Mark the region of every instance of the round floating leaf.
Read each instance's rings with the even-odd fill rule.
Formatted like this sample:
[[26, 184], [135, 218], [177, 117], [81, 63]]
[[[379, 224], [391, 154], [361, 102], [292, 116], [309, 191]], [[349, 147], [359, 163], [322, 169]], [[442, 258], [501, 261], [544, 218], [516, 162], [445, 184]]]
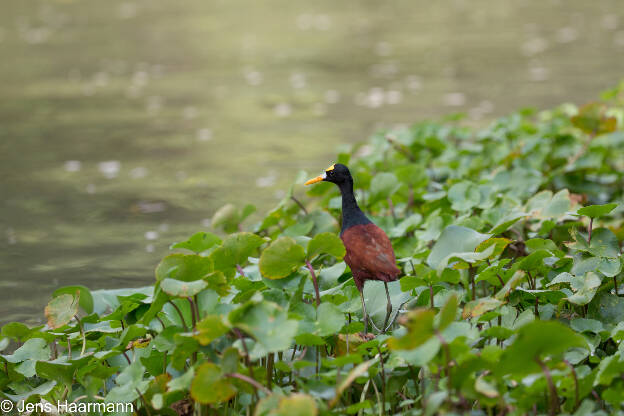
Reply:
[[72, 295], [79, 291], [79, 306], [88, 314], [92, 314], [94, 306], [94, 301], [90, 291], [87, 287], [79, 285], [74, 285], [72, 286], [66, 286], [58, 289], [54, 291], [52, 296], [56, 297], [62, 294], [70, 294]]
[[196, 330], [198, 333], [193, 337], [198, 340], [201, 345], [207, 345], [216, 339], [227, 333], [229, 329], [223, 322], [221, 315], [208, 315], [196, 324]]
[[223, 373], [219, 367], [213, 363], [209, 362], [205, 362], [197, 369], [196, 374], [191, 384], [191, 397], [196, 401], [203, 404], [221, 403], [227, 401], [235, 395], [237, 391], [235, 387], [228, 379], [223, 377]]
[[202, 279], [207, 274], [213, 270], [211, 259], [197, 255], [172, 254], [164, 258], [157, 267], [155, 272], [157, 281], [161, 281], [167, 278], [172, 278], [181, 281], [189, 282]]
[[557, 356], [562, 354], [572, 347], [582, 347], [587, 348], [587, 343], [583, 337], [564, 325], [556, 321], [549, 321], [535, 320], [521, 327], [513, 344], [504, 350], [499, 363], [495, 370], [501, 374], [512, 374], [518, 376], [534, 373], [541, 372], [540, 368], [535, 359], [543, 360], [547, 356]]
[[256, 251], [264, 242], [262, 238], [255, 234], [246, 232], [241, 232], [230, 235], [223, 241], [222, 245], [213, 251], [208, 258], [213, 261], [215, 270], [219, 270], [225, 273], [230, 269], [233, 270], [238, 265], [242, 266], [246, 264], [250, 256], [254, 255]]
[[452, 205], [452, 209], [458, 211], [467, 211], [478, 205], [481, 199], [481, 195], [478, 187], [471, 182], [467, 181], [463, 181], [455, 184], [448, 190], [448, 198]]
[[213, 233], [205, 232], [199, 232], [191, 236], [187, 241], [175, 243], [170, 247], [173, 249], [179, 248], [180, 249], [186, 249], [198, 253], [205, 251], [222, 242], [221, 238]]
[[432, 249], [427, 259], [427, 264], [436, 270], [440, 264], [451, 256], [461, 253], [474, 253], [478, 245], [489, 238], [490, 234], [482, 234], [472, 229], [460, 226], [451, 225], [445, 228]]
[[200, 292], [208, 286], [208, 283], [203, 280], [199, 280], [188, 282], [186, 282], [169, 278], [165, 278], [161, 283], [160, 288], [166, 293], [171, 296], [185, 298], [192, 296]]
[[341, 239], [333, 233], [325, 232], [326, 233], [317, 234], [313, 239], [309, 241], [307, 249], [307, 256], [310, 260], [320, 254], [325, 253], [342, 260], [346, 252], [346, 250]]
[[12, 322], [4, 325], [1, 331], [2, 336], [20, 341], [24, 339], [31, 331], [29, 327], [22, 323], [18, 322]]
[[295, 240], [289, 237], [280, 237], [264, 250], [260, 258], [259, 267], [261, 274], [265, 277], [271, 279], [280, 279], [289, 275], [303, 265], [305, 261], [305, 253], [303, 248], [295, 242]]
[[371, 204], [380, 200], [385, 199], [391, 196], [399, 189], [401, 185], [398, 181], [397, 177], [392, 173], [388, 172], [382, 172], [375, 175], [372, 179], [370, 184]]
[[344, 315], [337, 306], [331, 303], [324, 302], [319, 305], [317, 312], [318, 317], [316, 322], [317, 334], [323, 337], [336, 333], [343, 327], [346, 322], [345, 316]]
[[59, 328], [67, 324], [77, 314], [78, 310], [80, 292], [76, 292], [75, 295], [64, 294], [52, 299], [45, 308], [45, 317], [46, 315], [48, 325], [53, 329]]
[[597, 218], [609, 214], [612, 210], [616, 208], [618, 204], [616, 203], [607, 203], [609, 204], [597, 205], [592, 205], [580, 208], [577, 212], [580, 215], [587, 216], [591, 218]]
[[595, 256], [612, 258], [616, 258], [619, 256], [620, 252], [618, 239], [612, 231], [606, 228], [598, 228], [592, 231], [592, 237], [589, 246], [588, 251]]
[[256, 340], [257, 344], [261, 345], [268, 352], [272, 352], [283, 351], [290, 347], [294, 337], [296, 335], [299, 321], [288, 319], [288, 313], [276, 304], [270, 302], [264, 301], [257, 304], [247, 304], [236, 310], [230, 312], [229, 317], [231, 324], [242, 329], [253, 336]]
[[462, 319], [472, 318], [480, 316], [487, 312], [495, 309], [504, 303], [499, 300], [494, 298], [487, 297], [474, 300], [467, 303], [464, 307], [462, 315]]

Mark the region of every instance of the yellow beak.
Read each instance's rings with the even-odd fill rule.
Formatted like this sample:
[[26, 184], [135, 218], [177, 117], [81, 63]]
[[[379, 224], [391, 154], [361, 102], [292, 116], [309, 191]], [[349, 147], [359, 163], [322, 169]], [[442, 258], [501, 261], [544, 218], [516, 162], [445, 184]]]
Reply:
[[316, 177], [305, 182], [305, 185], [310, 185], [321, 181], [324, 179], [324, 175], [320, 175]]

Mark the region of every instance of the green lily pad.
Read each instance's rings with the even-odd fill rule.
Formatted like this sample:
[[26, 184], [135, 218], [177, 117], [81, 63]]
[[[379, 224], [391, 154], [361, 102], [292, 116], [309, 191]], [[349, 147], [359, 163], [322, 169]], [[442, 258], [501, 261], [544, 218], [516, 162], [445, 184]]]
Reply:
[[161, 283], [160, 288], [166, 293], [171, 296], [183, 298], [191, 297], [200, 292], [208, 286], [208, 283], [203, 280], [197, 280], [188, 282], [177, 280], [170, 278], [165, 278]]
[[45, 308], [45, 315], [47, 319], [48, 326], [54, 329], [59, 328], [69, 323], [78, 312], [79, 300], [79, 296], [80, 292], [79, 291], [74, 294], [76, 295], [67, 294], [63, 294], [52, 299]]
[[171, 247], [173, 249], [179, 248], [180, 249], [186, 249], [194, 252], [198, 254], [205, 251], [222, 242], [221, 238], [213, 233], [205, 232], [198, 232], [185, 241], [172, 244]]
[[235, 395], [237, 391], [236, 387], [226, 378], [224, 378], [221, 370], [216, 364], [209, 362], [204, 362], [197, 370], [192, 382], [190, 392], [193, 399], [198, 402], [204, 404], [220, 403], [227, 401]]
[[542, 371], [536, 360], [544, 360], [547, 356], [555, 359], [572, 347], [582, 347], [587, 348], [587, 343], [583, 337], [561, 323], [554, 321], [546, 321], [536, 320], [521, 327], [513, 344], [504, 350], [499, 363], [494, 370], [500, 374], [512, 374], [518, 377], [528, 374], [537, 373]]
[[308, 244], [307, 251], [307, 258], [311, 260], [318, 255], [324, 253], [329, 254], [338, 259], [342, 259], [346, 252], [346, 250], [341, 239], [333, 233], [327, 233], [316, 234]]
[[289, 237], [280, 237], [262, 252], [259, 264], [260, 271], [263, 276], [270, 279], [280, 279], [289, 275], [303, 265], [305, 261], [305, 253], [304, 248], [297, 244], [295, 240]]

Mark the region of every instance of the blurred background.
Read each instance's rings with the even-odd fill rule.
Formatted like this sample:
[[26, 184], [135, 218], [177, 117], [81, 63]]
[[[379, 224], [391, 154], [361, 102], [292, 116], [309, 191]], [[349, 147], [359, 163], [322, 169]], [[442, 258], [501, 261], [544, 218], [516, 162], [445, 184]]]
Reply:
[[43, 308], [55, 287], [79, 283], [94, 289], [151, 284], [155, 267], [172, 243], [209, 228], [211, 215], [226, 202], [255, 204], [262, 213], [275, 204], [301, 168], [315, 174], [330, 164], [338, 146], [365, 139], [378, 128], [463, 112], [469, 123], [481, 124], [521, 107], [547, 108], [565, 101], [583, 105], [624, 77], [624, 9], [620, 0], [545, 0], [357, 1], [123, 0], [3, 0], [0, 6], [0, 321], [43, 322]]

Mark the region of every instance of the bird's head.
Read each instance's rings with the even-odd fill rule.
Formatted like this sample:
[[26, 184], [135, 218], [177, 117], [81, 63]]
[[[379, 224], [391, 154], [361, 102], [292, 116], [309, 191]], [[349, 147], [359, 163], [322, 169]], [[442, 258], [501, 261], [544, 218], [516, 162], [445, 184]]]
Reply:
[[330, 182], [340, 185], [347, 182], [352, 181], [351, 175], [348, 168], [342, 164], [334, 164], [328, 168], [320, 175], [316, 177], [305, 182], [305, 185], [310, 185], [322, 181]]

